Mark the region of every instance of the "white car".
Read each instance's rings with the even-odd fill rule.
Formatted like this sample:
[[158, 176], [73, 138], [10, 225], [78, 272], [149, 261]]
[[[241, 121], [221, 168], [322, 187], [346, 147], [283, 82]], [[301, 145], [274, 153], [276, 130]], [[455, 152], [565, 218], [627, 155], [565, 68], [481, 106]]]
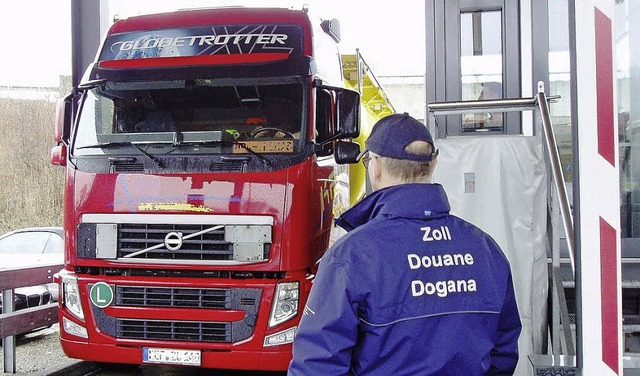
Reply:
[[[64, 264], [64, 252], [63, 229], [59, 227], [33, 227], [16, 230], [0, 235], [0, 270], [9, 268], [24, 267], [34, 267], [39, 265]], [[17, 310], [47, 304], [58, 299], [58, 285], [54, 283], [49, 284], [18, 288], [14, 289], [14, 310]], [[0, 294], [0, 313], [2, 313], [2, 294]]]

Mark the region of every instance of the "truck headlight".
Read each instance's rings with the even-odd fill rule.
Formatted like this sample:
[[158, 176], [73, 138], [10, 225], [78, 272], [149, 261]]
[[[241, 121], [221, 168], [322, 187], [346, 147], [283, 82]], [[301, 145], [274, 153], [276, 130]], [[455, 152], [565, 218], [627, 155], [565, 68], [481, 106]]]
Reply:
[[80, 293], [78, 285], [77, 277], [70, 275], [60, 275], [61, 279], [61, 284], [63, 291], [63, 299], [62, 303], [64, 307], [65, 307], [75, 316], [81, 320], [84, 320], [84, 315], [80, 299]]
[[277, 285], [269, 322], [269, 327], [273, 327], [289, 320], [296, 316], [298, 312], [299, 298], [299, 282], [285, 282]]
[[295, 337], [295, 332], [296, 334], [297, 327], [293, 327], [285, 330], [281, 332], [271, 335], [265, 337], [263, 345], [264, 347], [268, 347], [282, 345], [292, 343]]

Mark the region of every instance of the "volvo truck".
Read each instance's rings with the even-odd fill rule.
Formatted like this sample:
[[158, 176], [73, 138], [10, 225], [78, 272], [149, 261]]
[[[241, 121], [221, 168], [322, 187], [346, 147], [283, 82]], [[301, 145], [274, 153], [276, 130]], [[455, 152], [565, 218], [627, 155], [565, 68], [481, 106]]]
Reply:
[[291, 344], [314, 277], [316, 264], [329, 245], [336, 206], [343, 210], [351, 204], [348, 163], [358, 154], [360, 93], [345, 87], [338, 45], [340, 31], [337, 20], [315, 20], [304, 10], [235, 7], [191, 10], [139, 16], [117, 21], [111, 27], [80, 85], [59, 103], [52, 163], [66, 168], [64, 209], [65, 267], [56, 278], [60, 284], [59, 315], [61, 344], [67, 356], [101, 363], [168, 364], [229, 369], [286, 370], [291, 357]]

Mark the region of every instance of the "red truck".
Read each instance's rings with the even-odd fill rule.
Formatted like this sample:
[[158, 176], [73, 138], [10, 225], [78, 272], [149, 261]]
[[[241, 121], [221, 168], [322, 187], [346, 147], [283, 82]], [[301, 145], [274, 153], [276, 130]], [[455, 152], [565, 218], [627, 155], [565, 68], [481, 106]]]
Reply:
[[335, 200], [349, 203], [347, 162], [354, 162], [360, 147], [351, 140], [359, 135], [360, 97], [356, 91], [345, 89], [338, 50], [339, 26], [336, 20], [312, 22], [305, 10], [225, 8], [191, 10], [134, 17], [114, 22], [79, 87], [59, 103], [52, 163], [66, 167], [64, 216], [65, 268], [56, 277], [61, 286], [59, 311], [61, 344], [68, 357], [108, 363], [158, 363], [231, 369], [286, 370], [291, 356], [291, 345], [314, 275], [314, 267], [329, 245]]

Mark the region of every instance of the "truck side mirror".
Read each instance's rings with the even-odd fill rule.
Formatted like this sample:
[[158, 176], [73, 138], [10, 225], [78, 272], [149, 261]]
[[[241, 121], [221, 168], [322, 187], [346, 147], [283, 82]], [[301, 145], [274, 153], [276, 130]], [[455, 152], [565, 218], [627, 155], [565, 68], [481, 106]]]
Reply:
[[66, 166], [66, 162], [67, 146], [63, 144], [59, 144], [61, 145], [54, 146], [51, 151], [51, 164], [53, 165], [62, 166]]
[[74, 95], [70, 94], [65, 97], [58, 100], [56, 108], [56, 116], [54, 126], [54, 139], [56, 143], [63, 143], [68, 144], [70, 133], [71, 121], [72, 99]]
[[67, 146], [69, 141], [71, 125], [72, 101], [74, 95], [70, 94], [65, 97], [58, 100], [56, 108], [56, 115], [54, 125], [54, 139], [57, 144], [56, 146], [52, 148], [51, 155], [51, 164], [53, 165], [66, 166]]
[[321, 24], [321, 26], [322, 30], [330, 36], [331, 36], [333, 40], [338, 44], [341, 40], [340, 24], [338, 19], [332, 19], [330, 20], [323, 20]]
[[338, 132], [342, 138], [357, 138], [360, 133], [360, 94], [352, 90], [344, 89], [336, 92], [336, 99], [338, 123]]
[[360, 153], [360, 147], [358, 143], [347, 141], [338, 141], [335, 146], [335, 151], [334, 156], [337, 164], [349, 164], [358, 162], [358, 157]]
[[343, 88], [324, 85], [321, 80], [315, 80], [314, 85], [319, 89], [323, 89], [335, 96], [336, 120], [336, 128], [334, 136], [321, 142], [331, 141], [336, 139], [357, 138], [360, 133], [360, 94], [356, 91]]

